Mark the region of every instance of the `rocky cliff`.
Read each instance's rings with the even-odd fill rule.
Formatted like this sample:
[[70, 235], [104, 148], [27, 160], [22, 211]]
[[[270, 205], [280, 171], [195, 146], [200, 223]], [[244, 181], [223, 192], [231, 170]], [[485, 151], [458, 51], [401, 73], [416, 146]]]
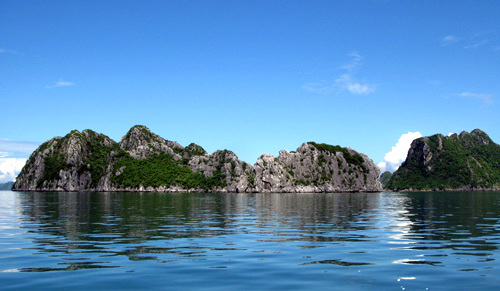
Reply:
[[477, 129], [469, 133], [464, 132], [446, 137], [440, 134], [414, 140], [408, 152], [407, 158], [387, 183], [386, 188], [396, 190], [500, 190], [500, 145], [494, 143], [486, 133]]
[[135, 126], [117, 143], [106, 136], [90, 130], [79, 132], [75, 130], [64, 137], [56, 137], [44, 143], [33, 153], [17, 178], [13, 189], [25, 191], [150, 191], [173, 192], [335, 192], [358, 191], [380, 191], [382, 187], [378, 179], [380, 172], [377, 166], [366, 156], [351, 149], [311, 142], [302, 144], [295, 152], [281, 151], [278, 157], [267, 154], [262, 155], [253, 166], [240, 160], [232, 151], [224, 150], [208, 153], [199, 145], [191, 144], [186, 147], [158, 136], [143, 126]]
[[296, 152], [280, 151], [278, 158], [266, 153], [260, 157], [254, 167], [255, 181], [254, 186], [257, 191], [284, 192], [335, 192], [358, 191], [377, 191], [381, 189], [381, 185], [378, 179], [380, 172], [378, 168], [367, 156], [360, 154], [349, 148], [309, 142], [301, 145]]
[[109, 154], [114, 150], [118, 150], [118, 144], [105, 135], [97, 133], [91, 130], [86, 130], [81, 133], [75, 130], [64, 137], [55, 137], [44, 143], [32, 153], [29, 159], [18, 176], [14, 185], [13, 190], [72, 191], [84, 191], [88, 189], [96, 189], [98, 181], [102, 178], [105, 165]]

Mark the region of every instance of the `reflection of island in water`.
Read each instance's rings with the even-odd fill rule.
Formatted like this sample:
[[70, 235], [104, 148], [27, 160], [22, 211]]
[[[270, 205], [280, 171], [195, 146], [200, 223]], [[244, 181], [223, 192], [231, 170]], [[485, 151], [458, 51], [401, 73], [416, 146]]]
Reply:
[[90, 233], [119, 234], [124, 237], [145, 240], [155, 238], [195, 237], [236, 232], [243, 227], [256, 230], [257, 228], [290, 227], [310, 232], [352, 228], [352, 224], [362, 218], [362, 214], [377, 206], [379, 194], [356, 193], [316, 194], [177, 194], [151, 193], [55, 193], [36, 192], [24, 194], [22, 213], [40, 226], [38, 230], [47, 234], [62, 235], [70, 239], [77, 239]]
[[[500, 215], [498, 193], [485, 192], [463, 193], [363, 193], [285, 194], [176, 194], [154, 193], [35, 193], [22, 194], [21, 206], [28, 231], [33, 234], [32, 239], [40, 253], [64, 253], [68, 250], [86, 252], [90, 251], [109, 256], [125, 255], [131, 260], [158, 259], [157, 254], [174, 254], [178, 256], [200, 255], [210, 250], [229, 250], [242, 247], [234, 242], [231, 235], [245, 235], [245, 240], [252, 242], [298, 243], [303, 247], [316, 247], [320, 244], [347, 242], [377, 242], [388, 240], [409, 242], [404, 249], [460, 249], [465, 245], [470, 249], [476, 251], [496, 250], [498, 243], [486, 241], [483, 237], [498, 234], [497, 222]], [[220, 246], [201, 246], [189, 240], [198, 238], [224, 238], [226, 243]], [[83, 268], [90, 268], [87, 263]]]
[[446, 229], [461, 229], [469, 231], [471, 236], [485, 236], [484, 229], [476, 227], [478, 222], [495, 225], [496, 219], [489, 220], [483, 215], [489, 215], [498, 218], [498, 197], [487, 192], [471, 192], [469, 196], [461, 192], [395, 194], [380, 193], [272, 194], [175, 194], [153, 193], [55, 193], [35, 192], [24, 194], [22, 202], [22, 212], [34, 222], [41, 223], [40, 230], [75, 239], [89, 233], [118, 233], [131, 238], [146, 239], [159, 235], [178, 237], [175, 232], [166, 232], [164, 228], [173, 229], [178, 225], [184, 237], [216, 234], [225, 228], [229, 233], [246, 221], [255, 221], [258, 228], [289, 227], [311, 232], [319, 230], [364, 229], [361, 222], [373, 217], [375, 212], [385, 204], [391, 206], [386, 211], [396, 210], [411, 222], [410, 232], [420, 233], [424, 230], [433, 231], [442, 239], [451, 239], [457, 236], [449, 237], [450, 231], [439, 232], [444, 223]]
[[[498, 222], [500, 222], [500, 198], [497, 192], [479, 191], [477, 192], [441, 192], [401, 193], [405, 198], [402, 205], [407, 213], [406, 215], [411, 222], [410, 233], [415, 234], [417, 238], [421, 239], [434, 240], [457, 241], [461, 239], [469, 239], [498, 234]], [[487, 244], [486, 240], [482, 240]]]

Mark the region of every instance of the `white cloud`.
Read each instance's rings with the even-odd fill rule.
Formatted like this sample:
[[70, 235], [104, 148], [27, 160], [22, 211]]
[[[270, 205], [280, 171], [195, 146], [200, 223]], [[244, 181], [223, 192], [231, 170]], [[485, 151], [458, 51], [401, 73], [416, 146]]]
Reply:
[[356, 52], [354, 51], [347, 55], [353, 58], [350, 63], [348, 63], [342, 66], [342, 68], [347, 70], [347, 71], [351, 72], [355, 69], [361, 65], [362, 56], [361, 56]]
[[24, 55], [16, 51], [12, 50], [4, 49], [5, 48], [0, 48], [0, 54], [5, 54], [20, 55]]
[[481, 40], [483, 41], [476, 42], [471, 45], [466, 46], [463, 48], [468, 49], [474, 49], [484, 45], [490, 41], [487, 40]]
[[443, 37], [441, 40], [441, 45], [443, 46], [447, 46], [455, 43], [461, 40], [457, 37], [452, 35], [450, 35]]
[[355, 71], [361, 64], [362, 56], [356, 52], [352, 52], [348, 54], [352, 59], [350, 62], [340, 67], [345, 71], [345, 72], [336, 78], [333, 83], [329, 84], [324, 82], [308, 83], [302, 86], [303, 89], [310, 92], [318, 94], [329, 94], [333, 92], [347, 91], [352, 94], [356, 95], [369, 94], [375, 92], [375, 87], [374, 85], [358, 82], [354, 76]]
[[61, 80], [52, 85], [46, 85], [45, 87], [49, 89], [60, 87], [67, 87], [76, 85], [72, 82], [70, 82]]
[[465, 92], [460, 94], [458, 94], [462, 97], [474, 99], [478, 100], [484, 103], [485, 104], [489, 104], [493, 103], [493, 96], [488, 94], [482, 94], [469, 92]]
[[302, 88], [303, 89], [312, 93], [321, 94], [326, 94], [324, 95], [331, 93], [335, 87], [334, 85], [326, 85], [319, 83], [307, 83], [303, 85]]
[[36, 142], [14, 141], [0, 138], [0, 158], [6, 157], [17, 158], [26, 158], [41, 144]]
[[498, 39], [497, 34], [495, 30], [491, 30], [489, 31], [481, 32], [473, 34], [465, 35], [461, 37], [457, 37], [453, 35], [448, 35], [444, 37], [440, 40], [441, 46], [449, 46], [460, 42], [463, 46], [463, 49], [475, 49], [486, 46], [490, 47], [494, 50], [496, 50], [496, 46], [491, 44], [493, 40]]
[[27, 160], [28, 159], [22, 158], [0, 158], [0, 183], [3, 183], [11, 181], [15, 181], [15, 179], [19, 173], [21, 171]]
[[14, 141], [0, 138], [0, 183], [15, 181], [15, 179], [25, 164], [29, 156], [39, 145], [39, 143], [33, 142]]
[[351, 93], [357, 95], [367, 94], [371, 93], [375, 90], [373, 85], [366, 84], [362, 84], [353, 80], [350, 74], [344, 74], [335, 80], [335, 84], [339, 86], [343, 89], [347, 90]]
[[407, 134], [403, 134], [400, 138], [395, 146], [393, 146], [391, 151], [385, 154], [383, 162], [378, 163], [378, 165], [381, 169], [382, 172], [388, 171], [393, 172], [397, 170], [401, 164], [406, 158], [409, 149], [413, 140], [422, 137], [422, 134], [419, 132], [408, 132]]

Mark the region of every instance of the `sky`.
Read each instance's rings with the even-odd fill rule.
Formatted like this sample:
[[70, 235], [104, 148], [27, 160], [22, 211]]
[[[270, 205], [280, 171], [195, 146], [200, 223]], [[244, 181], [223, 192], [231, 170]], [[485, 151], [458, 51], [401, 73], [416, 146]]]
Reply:
[[133, 125], [144, 125], [160, 136], [186, 146], [193, 141], [211, 152], [221, 149], [230, 149], [242, 160], [254, 164], [262, 153], [277, 155], [281, 149], [294, 150], [305, 142], [312, 141], [352, 148], [367, 155], [384, 170], [394, 171], [404, 159], [411, 140], [417, 137], [483, 129], [495, 142], [500, 143], [499, 115], [500, 81], [500, 1], [428, 1], [424, 0], [288, 1], [126, 1], [18, 1], [0, 0], [0, 100], [2, 107], [0, 134], [0, 182], [14, 179], [31, 152], [41, 143], [55, 136], [64, 136], [72, 130], [92, 129], [118, 141]]

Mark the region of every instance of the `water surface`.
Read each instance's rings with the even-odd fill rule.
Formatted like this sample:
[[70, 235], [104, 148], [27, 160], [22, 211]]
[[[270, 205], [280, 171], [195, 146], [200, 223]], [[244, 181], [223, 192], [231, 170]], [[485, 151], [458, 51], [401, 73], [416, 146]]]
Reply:
[[300, 194], [184, 194], [144, 193], [33, 193], [2, 191], [0, 195], [0, 278], [3, 289], [140, 289], [244, 289], [305, 289], [352, 290], [380, 288], [394, 290], [494, 289], [500, 287], [500, 192], [362, 193]]

